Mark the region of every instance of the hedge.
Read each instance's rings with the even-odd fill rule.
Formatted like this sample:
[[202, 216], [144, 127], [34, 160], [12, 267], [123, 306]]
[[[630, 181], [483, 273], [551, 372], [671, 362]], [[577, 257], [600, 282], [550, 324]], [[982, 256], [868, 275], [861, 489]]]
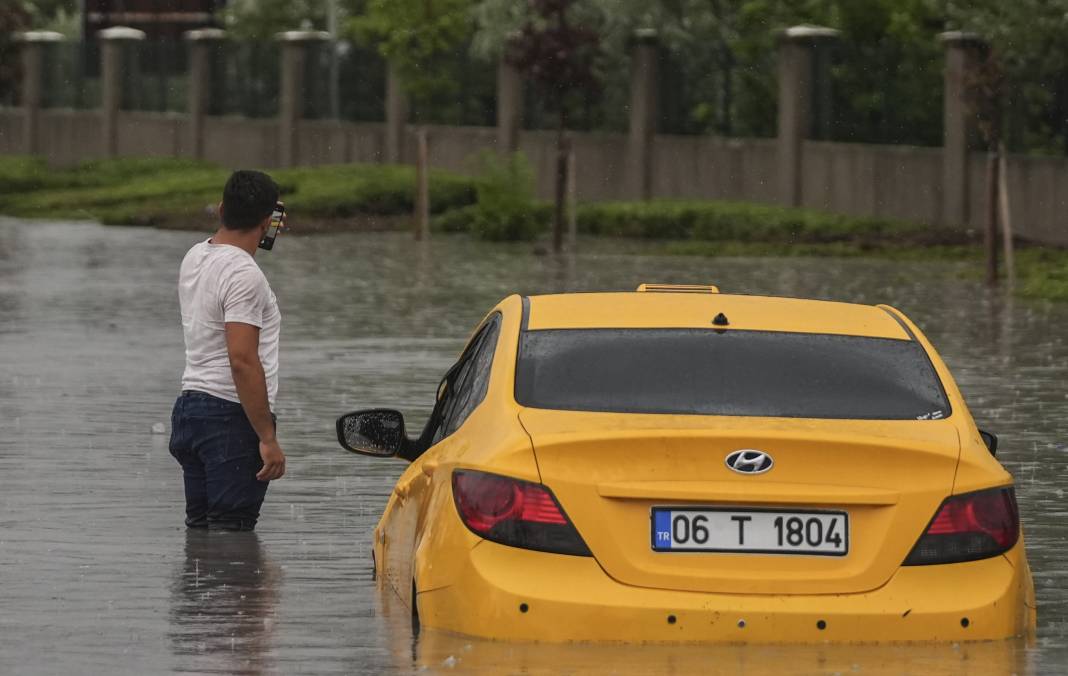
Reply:
[[[89, 162], [70, 169], [50, 169], [38, 159], [0, 157], [0, 193], [3, 197], [3, 212], [14, 216], [57, 218], [88, 218], [111, 224], [154, 224], [186, 218], [203, 218], [205, 208], [218, 202], [230, 170], [206, 163], [172, 159], [124, 159]], [[415, 174], [413, 167], [372, 165], [342, 165], [269, 171], [278, 183], [287, 206], [304, 217], [330, 219], [360, 215], [409, 216], [414, 208]], [[430, 197], [432, 213], [440, 213], [476, 202], [475, 180], [438, 171], [431, 172]]]

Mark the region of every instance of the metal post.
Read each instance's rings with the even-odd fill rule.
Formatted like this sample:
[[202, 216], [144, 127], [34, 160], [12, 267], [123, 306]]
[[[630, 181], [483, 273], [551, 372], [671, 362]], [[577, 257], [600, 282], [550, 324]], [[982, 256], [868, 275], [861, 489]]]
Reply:
[[184, 39], [188, 41], [190, 47], [188, 105], [188, 113], [190, 118], [189, 133], [189, 152], [195, 159], [204, 159], [204, 128], [213, 86], [211, 62], [212, 52], [226, 37], [226, 32], [220, 29], [206, 28], [184, 32]]
[[299, 162], [299, 122], [303, 115], [303, 105], [305, 101], [304, 75], [307, 47], [309, 43], [326, 41], [332, 39], [329, 33], [317, 31], [289, 31], [277, 34], [277, 38], [282, 44], [279, 115], [279, 162], [282, 167], [296, 166]]
[[983, 50], [987, 49], [987, 43], [977, 34], [954, 31], [940, 34], [939, 38], [945, 49], [944, 100], [943, 191], [943, 224], [951, 226], [966, 226], [970, 221], [969, 204], [969, 167], [968, 156], [975, 133], [975, 114], [969, 110], [966, 98], [968, 83]]
[[101, 111], [104, 140], [104, 157], [114, 157], [118, 155], [119, 144], [118, 139], [118, 121], [122, 103], [122, 86], [124, 70], [124, 47], [132, 43], [142, 41], [147, 37], [143, 31], [127, 27], [113, 27], [100, 31], [97, 36], [101, 43], [101, 76], [102, 80]]
[[[790, 206], [802, 205], [802, 156], [804, 140], [813, 136], [816, 114], [816, 95], [827, 87], [816, 85], [819, 80], [827, 77], [827, 73], [817, 73], [815, 53], [821, 44], [837, 38], [839, 31], [825, 27], [802, 25], [786, 29], [780, 36], [779, 65], [778, 163], [779, 167], [779, 198], [781, 203]], [[830, 111], [821, 111], [824, 117], [830, 118]]]
[[654, 29], [642, 29], [635, 32], [630, 87], [630, 110], [627, 169], [629, 197], [645, 200], [651, 197], [653, 168], [653, 145], [655, 141], [657, 100], [656, 80], [658, 35]]
[[21, 107], [23, 111], [23, 147], [26, 154], [32, 155], [40, 152], [40, 116], [43, 103], [43, 70], [44, 50], [47, 45], [62, 41], [65, 37], [60, 33], [48, 31], [33, 31], [20, 34], [17, 38], [22, 44], [23, 78], [22, 84]]

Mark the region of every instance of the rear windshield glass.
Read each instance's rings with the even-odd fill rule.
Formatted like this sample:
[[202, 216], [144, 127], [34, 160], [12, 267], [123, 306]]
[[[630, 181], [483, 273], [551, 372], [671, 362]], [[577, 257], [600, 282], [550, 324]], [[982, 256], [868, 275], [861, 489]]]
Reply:
[[678, 329], [531, 330], [522, 335], [517, 371], [516, 398], [521, 405], [537, 408], [608, 412], [790, 417], [833, 419], [939, 419], [951, 414], [944, 391], [925, 352], [916, 341], [815, 334], [731, 330]]

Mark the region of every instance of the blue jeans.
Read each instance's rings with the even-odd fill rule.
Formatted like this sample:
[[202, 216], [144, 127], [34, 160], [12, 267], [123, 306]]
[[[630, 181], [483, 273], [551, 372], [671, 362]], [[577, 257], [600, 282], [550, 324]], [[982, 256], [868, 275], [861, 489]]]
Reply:
[[172, 429], [169, 450], [183, 468], [186, 500], [186, 522], [187, 527], [233, 530], [251, 530], [255, 527], [269, 482], [259, 481], [255, 476], [263, 466], [259, 451], [259, 439], [240, 404], [224, 400], [202, 392], [184, 391], [176, 401], [172, 414]]

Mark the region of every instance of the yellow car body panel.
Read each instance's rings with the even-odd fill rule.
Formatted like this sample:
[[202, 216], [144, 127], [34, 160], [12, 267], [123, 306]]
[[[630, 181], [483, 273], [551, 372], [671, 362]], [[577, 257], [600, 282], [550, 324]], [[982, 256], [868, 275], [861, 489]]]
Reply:
[[[373, 536], [378, 579], [419, 615], [422, 626], [489, 638], [558, 641], [864, 642], [981, 640], [1033, 633], [1036, 603], [1022, 539], [1002, 556], [948, 565], [901, 566], [946, 496], [1012, 484], [1011, 477], [989, 453], [947, 368], [920, 330], [894, 308], [802, 300], [710, 294], [654, 292], [508, 297], [486, 316], [501, 320], [485, 398], [455, 432], [429, 448], [401, 476]], [[514, 397], [519, 339], [524, 330], [580, 328], [706, 328], [720, 311], [729, 319], [729, 330], [782, 331], [914, 340], [923, 345], [945, 390], [952, 412], [942, 420], [850, 420], [608, 413], [535, 409], [520, 406]], [[653, 552], [649, 542], [652, 506], [835, 508], [849, 513], [852, 537], [847, 557]], [[484, 471], [549, 486], [592, 553], [589, 557], [531, 551], [483, 540], [461, 522], [451, 491], [455, 469]], [[722, 460], [732, 449], [774, 447], [775, 470], [758, 477], [730, 472]]]
[[[901, 567], [882, 588], [860, 594], [824, 595], [765, 595], [721, 594], [643, 589], [621, 584], [606, 576], [593, 559], [524, 551], [490, 542], [479, 543], [466, 559], [466, 567], [456, 585], [419, 595], [419, 617], [424, 626], [445, 628], [458, 633], [509, 640], [576, 641], [781, 643], [969, 641], [999, 639], [1034, 632], [1033, 585], [1022, 561], [1023, 541], [1005, 555], [977, 561], [941, 566]], [[967, 598], [961, 598], [960, 588], [977, 590]]]
[[730, 329], [832, 334], [907, 339], [908, 335], [898, 321], [876, 307], [837, 302], [723, 294], [661, 293], [600, 293], [535, 296], [530, 298], [529, 329], [632, 328], [712, 328], [711, 319], [721, 312], [728, 318]]
[[[884, 584], [904, 560], [952, 485], [958, 458], [957, 432], [949, 421], [797, 421], [699, 416], [663, 416], [526, 410], [519, 416], [533, 438], [543, 483], [551, 487], [607, 574], [626, 584], [655, 588], [727, 593], [824, 594], [868, 591]], [[753, 506], [755, 496], [740, 501], [737, 494], [751, 488], [767, 498], [754, 503], [762, 507], [794, 506], [840, 508], [843, 504], [834, 495], [838, 488], [849, 495], [852, 542], [848, 557], [756, 556], [749, 554], [716, 554], [716, 566], [709, 566], [706, 556], [666, 556], [649, 548], [649, 514], [654, 506], [677, 504], [671, 483], [708, 482], [709, 490], [700, 498], [692, 497], [685, 503], [710, 507]], [[775, 448], [775, 470], [758, 476], [741, 475], [728, 469], [721, 459], [734, 449]], [[607, 497], [597, 487], [635, 477], [645, 477], [630, 495]], [[761, 488], [764, 483], [787, 483], [789, 492], [778, 497]], [[866, 502], [856, 496], [872, 491], [896, 494], [892, 505], [883, 496]], [[796, 500], [799, 491], [825, 495], [823, 500]], [[854, 461], [859, 453], [870, 460], [862, 464]]]

